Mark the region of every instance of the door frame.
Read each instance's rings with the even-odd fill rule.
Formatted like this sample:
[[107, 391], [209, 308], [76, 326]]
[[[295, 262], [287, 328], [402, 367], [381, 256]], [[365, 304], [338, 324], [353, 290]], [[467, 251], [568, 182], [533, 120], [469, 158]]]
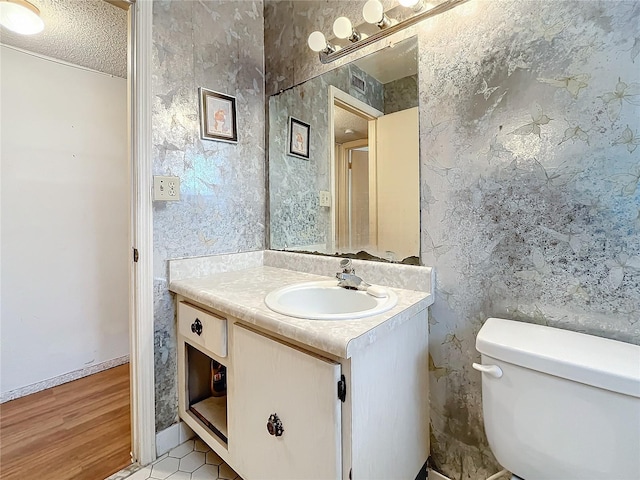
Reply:
[[128, 106], [130, 170], [130, 221], [131, 261], [129, 294], [131, 418], [131, 431], [132, 461], [145, 466], [156, 459], [155, 416], [153, 281], [153, 227], [151, 189], [152, 173], [152, 21], [153, 5], [152, 0], [137, 0], [130, 5], [128, 16], [129, 32], [128, 39]]
[[[330, 173], [331, 177], [330, 181], [332, 200], [330, 212], [331, 216], [330, 220], [331, 228], [330, 238], [328, 242], [328, 252], [334, 252], [337, 242], [336, 233], [337, 235], [336, 223], [337, 219], [336, 210], [336, 193], [335, 138], [334, 111], [334, 105], [337, 105], [356, 114], [368, 119], [370, 122], [383, 115], [384, 113], [332, 85], [329, 85], [328, 94], [328, 121], [330, 144], [329, 152], [330, 166]], [[369, 131], [369, 142], [372, 138], [371, 135], [372, 131], [370, 126]]]

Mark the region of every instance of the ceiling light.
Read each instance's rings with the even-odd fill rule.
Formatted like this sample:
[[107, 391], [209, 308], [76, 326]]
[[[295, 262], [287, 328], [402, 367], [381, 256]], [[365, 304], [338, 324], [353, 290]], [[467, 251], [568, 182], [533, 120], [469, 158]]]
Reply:
[[0, 24], [10, 30], [19, 34], [30, 35], [41, 32], [44, 28], [44, 23], [40, 17], [40, 12], [38, 8], [25, 0], [0, 0]]

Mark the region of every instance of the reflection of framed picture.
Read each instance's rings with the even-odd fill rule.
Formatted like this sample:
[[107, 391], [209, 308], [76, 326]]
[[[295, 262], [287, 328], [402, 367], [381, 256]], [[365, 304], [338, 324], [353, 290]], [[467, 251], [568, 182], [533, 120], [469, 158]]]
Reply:
[[309, 149], [310, 125], [303, 122], [292, 117], [289, 117], [289, 138], [287, 154], [305, 159], [309, 159]]
[[216, 92], [201, 87], [199, 88], [200, 106], [200, 120], [201, 138], [208, 140], [215, 140], [235, 143], [238, 141], [236, 115], [236, 101], [235, 97]]

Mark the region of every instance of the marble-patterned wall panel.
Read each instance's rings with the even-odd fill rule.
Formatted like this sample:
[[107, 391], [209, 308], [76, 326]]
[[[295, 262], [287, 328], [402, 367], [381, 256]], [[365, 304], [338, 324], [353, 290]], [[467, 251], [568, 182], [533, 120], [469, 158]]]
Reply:
[[420, 40], [420, 78], [429, 80], [421, 84], [422, 261], [437, 270], [436, 301], [432, 308], [430, 335], [432, 452], [436, 465], [451, 478], [484, 478], [499, 469], [492, 456], [483, 431], [480, 375], [470, 365], [479, 358], [474, 345], [476, 335], [486, 317], [495, 316], [559, 327], [640, 344], [640, 235], [638, 182], [640, 178], [640, 74], [638, 54], [640, 6], [637, 2], [602, 1], [476, 2], [476, 12], [460, 21], [440, 20]]
[[383, 113], [388, 114], [419, 106], [418, 74], [406, 77], [384, 84], [384, 106]]
[[[429, 267], [378, 261], [371, 261], [354, 259], [351, 264], [358, 274], [369, 283], [384, 285], [392, 287], [432, 293], [433, 268]], [[340, 258], [329, 256], [270, 250], [265, 250], [264, 255], [264, 265], [274, 267], [334, 277], [338, 271]]]
[[[330, 84], [379, 110], [384, 106], [384, 89], [381, 83], [354, 65], [349, 65], [331, 71], [269, 98], [269, 149], [270, 249], [295, 249], [326, 251], [331, 234], [331, 209], [319, 206], [319, 190], [331, 191], [330, 143], [329, 139], [328, 116], [329, 101], [328, 88]], [[309, 160], [287, 155], [289, 115], [310, 125]], [[365, 81], [365, 92], [363, 93], [352, 87], [350, 81], [351, 75], [356, 75]]]
[[215, 274], [258, 267], [263, 265], [263, 256], [264, 250], [259, 251], [212, 255], [197, 257], [192, 257], [180, 259], [171, 259], [169, 262], [169, 282], [190, 278], [197, 278]]
[[[257, 250], [264, 248], [265, 177], [264, 166], [264, 129], [254, 127], [264, 125], [263, 6], [261, 1], [167, 1], [154, 1], [153, 36], [154, 49], [153, 68], [153, 174], [180, 176], [181, 182], [181, 200], [177, 202], [154, 202], [154, 256], [156, 396], [156, 429], [161, 430], [175, 423], [177, 412], [175, 361], [176, 357], [176, 338], [173, 300], [167, 289], [167, 260], [171, 258]], [[235, 144], [200, 139], [199, 127], [198, 86], [236, 96], [238, 135], [240, 140]], [[221, 23], [232, 27], [220, 28]]]

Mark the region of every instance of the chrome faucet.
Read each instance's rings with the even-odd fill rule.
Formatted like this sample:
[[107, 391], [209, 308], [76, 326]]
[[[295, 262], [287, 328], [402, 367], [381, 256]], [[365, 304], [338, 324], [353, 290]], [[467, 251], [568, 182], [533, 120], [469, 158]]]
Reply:
[[353, 269], [351, 259], [344, 259], [340, 261], [340, 268], [342, 271], [336, 273], [336, 277], [339, 281], [338, 286], [348, 289], [361, 290], [367, 290], [371, 285], [355, 274], [355, 270]]

